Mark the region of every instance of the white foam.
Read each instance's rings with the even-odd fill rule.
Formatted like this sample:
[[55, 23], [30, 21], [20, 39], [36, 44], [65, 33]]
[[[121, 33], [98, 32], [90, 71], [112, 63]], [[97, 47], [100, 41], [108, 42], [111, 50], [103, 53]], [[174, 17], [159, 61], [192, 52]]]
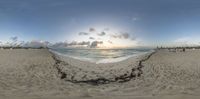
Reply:
[[126, 57], [113, 58], [103, 59], [96, 62], [96, 64], [103, 63], [112, 63], [119, 62], [125, 60], [129, 58], [135, 57], [147, 54], [148, 53], [150, 52], [141, 52], [133, 55], [125, 56]]
[[95, 63], [95, 60], [93, 60], [89, 58], [77, 57], [73, 56], [60, 53], [56, 51], [50, 50], [48, 50], [55, 54], [59, 56], [63, 56], [64, 57], [76, 59], [82, 61], [89, 61], [90, 62]]
[[96, 64], [103, 63], [112, 63], [122, 61], [127, 59], [131, 57], [134, 57], [132, 56], [125, 56], [127, 57], [114, 58], [102, 59], [96, 62]]
[[50, 50], [52, 52], [60, 56], [62, 56], [75, 59], [82, 61], [88, 61], [89, 62], [98, 64], [103, 63], [114, 63], [122, 61], [132, 57], [135, 57], [140, 56], [151, 52], [153, 51], [145, 52], [140, 52], [132, 55], [116, 58], [108, 58], [97, 60], [96, 60], [92, 58], [78, 57], [73, 56], [65, 54], [60, 53], [56, 51]]

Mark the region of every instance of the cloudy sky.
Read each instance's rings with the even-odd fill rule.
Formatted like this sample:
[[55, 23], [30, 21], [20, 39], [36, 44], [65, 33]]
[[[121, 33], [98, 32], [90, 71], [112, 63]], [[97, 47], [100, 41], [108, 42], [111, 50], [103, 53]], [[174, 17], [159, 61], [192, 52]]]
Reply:
[[68, 45], [81, 45], [93, 47], [93, 46], [106, 47], [116, 47], [145, 46], [160, 45], [181, 44], [194, 44], [198, 45], [200, 41], [199, 39], [200, 37], [200, 0], [0, 0], [0, 42], [6, 42], [16, 40], [23, 42], [32, 42], [30, 41], [39, 42], [43, 42], [47, 41], [53, 43], [64, 42], [68, 42], [67, 46]]

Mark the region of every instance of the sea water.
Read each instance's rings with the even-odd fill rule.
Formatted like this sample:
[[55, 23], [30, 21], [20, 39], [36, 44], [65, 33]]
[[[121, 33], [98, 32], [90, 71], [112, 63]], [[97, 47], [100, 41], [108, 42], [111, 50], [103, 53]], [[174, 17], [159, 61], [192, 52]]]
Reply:
[[98, 63], [110, 63], [122, 61], [128, 58], [144, 54], [148, 53], [152, 51], [152, 49], [74, 49], [62, 48], [59, 48], [55, 49], [51, 49], [51, 51], [55, 52], [57, 54], [64, 56], [73, 58], [78, 59], [84, 61], [86, 61]]

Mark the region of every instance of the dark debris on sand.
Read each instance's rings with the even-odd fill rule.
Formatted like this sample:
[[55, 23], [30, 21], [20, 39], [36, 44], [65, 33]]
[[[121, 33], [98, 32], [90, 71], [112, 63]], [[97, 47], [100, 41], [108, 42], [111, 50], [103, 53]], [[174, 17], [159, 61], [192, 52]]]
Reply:
[[87, 80], [83, 80], [79, 81], [73, 79], [73, 77], [70, 78], [72, 79], [66, 79], [67, 75], [66, 73], [62, 71], [62, 70], [59, 66], [60, 64], [69, 65], [69, 64], [65, 62], [58, 59], [57, 58], [52, 52], [52, 56], [55, 61], [55, 65], [54, 65], [57, 70], [59, 75], [60, 75], [60, 79], [63, 79], [70, 82], [75, 83], [85, 83], [93, 85], [107, 84], [113, 82], [117, 82], [121, 83], [129, 81], [132, 79], [134, 79], [141, 76], [143, 73], [142, 69], [144, 66], [143, 67], [142, 63], [147, 60], [155, 53], [157, 53], [155, 52], [157, 51], [153, 52], [141, 60], [140, 60], [138, 65], [137, 67], [133, 67], [131, 70], [131, 73], [129, 74], [126, 73], [122, 75], [118, 76], [113, 79], [109, 79], [101, 77], [101, 78]]

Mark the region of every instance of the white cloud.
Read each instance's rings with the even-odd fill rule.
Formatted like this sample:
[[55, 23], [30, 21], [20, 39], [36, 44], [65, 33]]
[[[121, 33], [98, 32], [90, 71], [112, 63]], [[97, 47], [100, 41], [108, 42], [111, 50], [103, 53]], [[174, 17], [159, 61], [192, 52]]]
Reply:
[[82, 42], [75, 41], [71, 41], [73, 42], [60, 42], [56, 43], [49, 47], [59, 48], [63, 48], [70, 47], [68, 48], [81, 47], [89, 47], [90, 45], [90, 41], [80, 41]]
[[89, 33], [84, 32], [80, 32], [79, 35], [89, 35]]
[[51, 44], [47, 41], [37, 40], [32, 40], [34, 41], [23, 43], [23, 45], [21, 46], [26, 47], [31, 47], [36, 48], [43, 47], [47, 47]]

